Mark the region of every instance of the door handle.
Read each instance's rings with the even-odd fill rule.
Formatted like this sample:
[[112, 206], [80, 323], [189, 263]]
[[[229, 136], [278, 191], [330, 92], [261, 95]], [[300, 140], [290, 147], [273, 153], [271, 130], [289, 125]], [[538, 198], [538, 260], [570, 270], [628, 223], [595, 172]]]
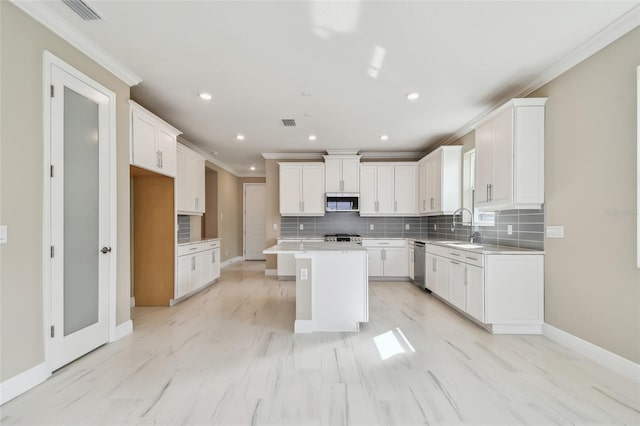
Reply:
[[103, 247], [100, 251], [102, 252], [100, 253], [106, 254], [111, 252], [112, 250], [112, 248], [110, 247], [105, 247], [107, 246]]

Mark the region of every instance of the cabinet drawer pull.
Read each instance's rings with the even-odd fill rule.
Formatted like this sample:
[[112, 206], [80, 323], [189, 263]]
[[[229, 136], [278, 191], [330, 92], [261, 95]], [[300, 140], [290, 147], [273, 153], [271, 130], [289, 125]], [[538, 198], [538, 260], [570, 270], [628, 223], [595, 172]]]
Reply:
[[466, 258], [468, 259], [477, 261], [479, 259], [476, 258], [467, 256]]
[[194, 247], [189, 249], [190, 251], [195, 250], [199, 249], [197, 248], [199, 247]]
[[450, 263], [458, 265], [460, 265], [460, 263], [452, 260], [450, 260]]
[[460, 254], [456, 253], [449, 253], [454, 256], [458, 256], [459, 258]]

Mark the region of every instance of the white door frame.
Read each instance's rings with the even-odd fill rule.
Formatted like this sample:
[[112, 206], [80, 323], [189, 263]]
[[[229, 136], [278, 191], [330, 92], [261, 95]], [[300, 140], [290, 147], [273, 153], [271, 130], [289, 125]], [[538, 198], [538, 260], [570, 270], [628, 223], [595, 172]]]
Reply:
[[42, 256], [43, 332], [44, 361], [50, 374], [53, 370], [51, 364], [51, 343], [50, 339], [51, 311], [51, 281], [50, 258], [51, 234], [51, 190], [50, 186], [51, 146], [51, 82], [52, 66], [57, 67], [108, 97], [109, 101], [109, 120], [108, 118], [110, 176], [109, 187], [110, 220], [109, 243], [112, 248], [109, 258], [109, 295], [108, 302], [109, 342], [116, 340], [116, 284], [117, 262], [117, 211], [116, 186], [117, 182], [116, 143], [116, 95], [111, 91], [49, 52], [45, 50], [43, 54], [43, 181], [43, 227]]
[[[266, 188], [266, 183], [243, 183], [243, 207], [242, 205], [243, 213], [243, 242], [242, 255], [243, 259], [246, 259], [246, 188], [249, 186], [262, 186]], [[266, 208], [265, 211], [266, 214]], [[266, 221], [265, 224], [266, 227]]]

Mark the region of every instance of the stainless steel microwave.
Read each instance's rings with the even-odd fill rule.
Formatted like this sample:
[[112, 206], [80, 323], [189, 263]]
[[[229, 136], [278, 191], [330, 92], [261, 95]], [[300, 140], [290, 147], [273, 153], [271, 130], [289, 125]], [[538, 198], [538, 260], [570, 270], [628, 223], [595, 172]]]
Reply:
[[350, 193], [347, 192], [343, 193], [326, 193], [325, 209], [327, 212], [344, 211], [359, 211], [359, 193]]

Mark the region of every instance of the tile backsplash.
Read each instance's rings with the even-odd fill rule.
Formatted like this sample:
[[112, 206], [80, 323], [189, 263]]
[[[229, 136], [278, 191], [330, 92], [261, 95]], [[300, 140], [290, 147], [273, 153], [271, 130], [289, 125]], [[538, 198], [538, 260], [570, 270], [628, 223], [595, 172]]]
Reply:
[[[360, 217], [357, 212], [329, 212], [323, 217], [281, 217], [281, 238], [305, 238], [322, 237], [326, 234], [344, 233], [361, 235], [366, 238], [409, 238], [454, 239], [468, 241], [471, 235], [470, 226], [456, 224], [455, 231], [451, 231], [452, 219], [450, 215], [422, 217]], [[544, 209], [538, 210], [509, 210], [496, 212], [496, 223], [492, 226], [474, 226], [474, 232], [478, 232], [480, 236], [477, 242], [540, 250], [544, 248]], [[507, 233], [510, 224], [512, 233]], [[460, 221], [460, 215], [455, 218]]]
[[[322, 237], [327, 234], [333, 234], [342, 233], [355, 234], [370, 238], [426, 238], [428, 232], [427, 217], [360, 217], [357, 212], [327, 212], [324, 217], [281, 217], [281, 238], [303, 238]], [[302, 224], [303, 229], [299, 230]]]
[[178, 244], [190, 242], [191, 238], [191, 216], [187, 215], [178, 215], [178, 232], [177, 234]]

